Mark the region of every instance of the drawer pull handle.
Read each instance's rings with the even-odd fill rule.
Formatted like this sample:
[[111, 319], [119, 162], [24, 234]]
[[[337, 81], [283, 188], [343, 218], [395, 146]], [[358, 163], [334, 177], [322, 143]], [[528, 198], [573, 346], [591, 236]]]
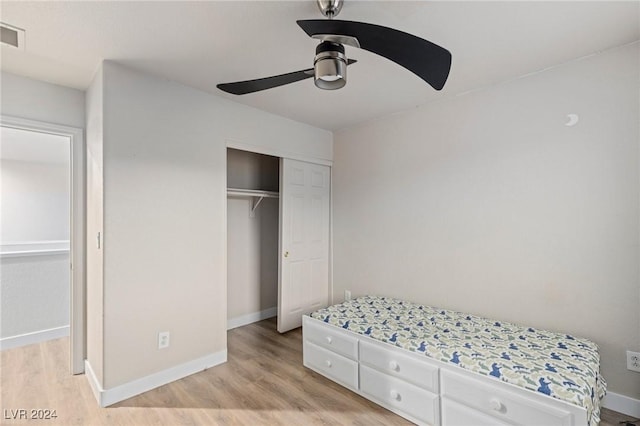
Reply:
[[503, 409], [503, 405], [498, 399], [494, 398], [493, 398], [489, 401], [491, 409], [495, 411], [502, 411]]
[[325, 362], [326, 366], [330, 368], [332, 365], [331, 361], [330, 360], [326, 360]]
[[398, 364], [396, 361], [391, 361], [389, 364], [389, 368], [394, 371], [397, 371], [399, 369], [399, 365]]
[[401, 396], [396, 390], [392, 390], [391, 389], [390, 394], [391, 399], [398, 401], [400, 401], [401, 397]]
[[332, 339], [329, 335], [327, 338], [326, 336], [326, 340], [328, 344], [331, 344], [332, 343]]

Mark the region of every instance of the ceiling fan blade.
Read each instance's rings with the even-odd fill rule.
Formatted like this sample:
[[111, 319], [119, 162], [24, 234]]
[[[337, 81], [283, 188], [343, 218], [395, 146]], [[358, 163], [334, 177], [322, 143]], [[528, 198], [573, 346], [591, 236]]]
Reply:
[[[219, 84], [215, 87], [230, 94], [241, 95], [273, 88], [303, 80], [314, 76], [314, 68], [263, 78], [237, 82]], [[350, 65], [357, 62], [357, 60], [348, 59], [348, 65]]]
[[375, 53], [401, 65], [421, 78], [437, 90], [442, 89], [448, 77], [451, 65], [451, 54], [448, 50], [421, 38], [395, 29], [361, 22], [334, 20], [300, 20], [296, 23], [311, 37], [319, 37], [323, 35], [333, 35], [357, 38], [362, 49]]
[[315, 74], [313, 68], [284, 74], [275, 76], [257, 79], [237, 82], [219, 84], [215, 87], [230, 94], [241, 95], [256, 92], [296, 82], [305, 79], [312, 77]]

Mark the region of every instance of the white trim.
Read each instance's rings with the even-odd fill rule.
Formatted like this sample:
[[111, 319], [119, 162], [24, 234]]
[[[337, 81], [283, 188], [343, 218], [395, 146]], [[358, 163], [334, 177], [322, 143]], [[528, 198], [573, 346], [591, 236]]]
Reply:
[[170, 368], [124, 384], [115, 387], [110, 389], [103, 389], [96, 377], [88, 361], [85, 359], [85, 368], [87, 379], [100, 406], [105, 407], [127, 399], [188, 376], [223, 363], [227, 361], [227, 349], [217, 352]]
[[104, 391], [99, 383], [95, 374], [88, 360], [84, 359], [84, 365], [85, 375], [95, 397], [99, 405], [102, 406], [101, 400], [101, 396]]
[[49, 250], [40, 250], [18, 251], [12, 251], [4, 252], [0, 253], [0, 258], [7, 258], [26, 257], [35, 256], [56, 255], [67, 254], [71, 251], [68, 249], [53, 249]]
[[[228, 318], [228, 286], [229, 288], [228, 279], [228, 202], [228, 197], [225, 190], [225, 195], [223, 199], [223, 209], [222, 213], [224, 222], [223, 223], [224, 225], [222, 231], [223, 239], [225, 250], [223, 250], [223, 266], [222, 271], [224, 286], [224, 295], [222, 296], [226, 302], [224, 305], [224, 311], [222, 318]], [[228, 150], [226, 147], [223, 155], [224, 167], [224, 188], [228, 188]], [[225, 347], [228, 345], [225, 342]]]
[[259, 321], [277, 316], [277, 307], [272, 307], [265, 310], [260, 311], [237, 317], [228, 320], [227, 326], [227, 330], [229, 330], [246, 325]]
[[602, 407], [637, 418], [640, 418], [640, 400], [612, 392], [607, 392], [602, 401]]
[[20, 242], [0, 243], [0, 258], [11, 257], [19, 257], [45, 255], [56, 255], [68, 253], [70, 252], [70, 240], [51, 240], [49, 241], [28, 241]]
[[334, 167], [330, 166], [329, 174], [330, 182], [329, 207], [329, 257], [328, 286], [329, 284], [328, 293], [328, 299], [331, 305], [338, 303], [334, 299], [334, 268], [333, 266], [334, 244], [333, 221], [334, 223], [333, 208], [333, 196], [334, 192], [333, 187], [333, 183], [334, 179], [333, 174], [333, 168]]
[[302, 155], [284, 150], [282, 150], [253, 145], [227, 138], [226, 143], [227, 148], [237, 149], [276, 157], [285, 158], [322, 165], [331, 166], [333, 165], [333, 161], [315, 157]]
[[69, 336], [70, 332], [70, 326], [63, 326], [61, 327], [54, 328], [13, 336], [7, 337], [0, 339], [0, 350], [4, 350], [39, 343], [50, 340]]
[[63, 136], [70, 138], [70, 240], [70, 266], [71, 270], [70, 301], [70, 364], [70, 368], [73, 374], [78, 374], [84, 372], [85, 346], [86, 341], [85, 324], [85, 254], [86, 240], [85, 217], [85, 176], [86, 172], [84, 131], [80, 128], [9, 116], [0, 115], [0, 126]]

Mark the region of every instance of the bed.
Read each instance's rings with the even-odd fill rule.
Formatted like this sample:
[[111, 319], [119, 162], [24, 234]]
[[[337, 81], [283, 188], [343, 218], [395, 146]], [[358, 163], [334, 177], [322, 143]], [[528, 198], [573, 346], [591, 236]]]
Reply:
[[304, 365], [365, 397], [418, 424], [445, 425], [488, 425], [513, 424], [550, 425], [595, 425], [599, 423], [600, 402], [607, 386], [599, 371], [599, 355], [597, 345], [589, 340], [566, 334], [556, 333], [385, 297], [364, 296], [319, 310], [303, 318], [303, 342]]

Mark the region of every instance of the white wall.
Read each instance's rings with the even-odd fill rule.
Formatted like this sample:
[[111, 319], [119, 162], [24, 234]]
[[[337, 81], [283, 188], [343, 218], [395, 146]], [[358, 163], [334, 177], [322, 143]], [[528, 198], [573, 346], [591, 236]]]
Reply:
[[[70, 199], [69, 164], [38, 163], [12, 160], [0, 160], [0, 249], [3, 253], [19, 251], [25, 253], [8, 256], [0, 254], [0, 313], [0, 338], [5, 346], [7, 341], [13, 341], [18, 336], [56, 328], [69, 326], [69, 312], [70, 279], [68, 246], [69, 234], [69, 213]], [[29, 251], [46, 249], [58, 240], [66, 243], [54, 245], [66, 247], [66, 252], [33, 256]]]
[[[458, 97], [451, 97], [410, 112], [364, 124], [335, 134], [334, 179], [334, 284], [337, 299], [349, 288], [354, 295], [383, 294], [587, 337], [601, 346], [602, 370], [611, 391], [639, 399], [640, 376], [625, 369], [625, 349], [640, 350], [639, 201], [639, 51], [638, 43]], [[580, 122], [574, 127], [565, 127], [568, 113], [580, 114]]]
[[[227, 141], [232, 140], [243, 144], [330, 161], [332, 153], [332, 135], [328, 132], [240, 105], [182, 85], [136, 72], [112, 62], [104, 62], [102, 114], [94, 103], [88, 102], [88, 116], [101, 115], [95, 122], [101, 129], [103, 145], [104, 209], [104, 287], [90, 280], [88, 285], [103, 307], [103, 361], [98, 379], [100, 385], [106, 390], [190, 361], [226, 350], [227, 294], [226, 283], [226, 176], [225, 163]], [[171, 347], [157, 350], [158, 331], [171, 331]], [[87, 134], [94, 132], [90, 120]]]
[[[70, 195], [69, 164], [44, 163], [10, 160], [0, 160], [0, 190], [2, 194], [2, 201], [0, 205], [0, 239], [1, 243], [12, 242], [42, 241], [57, 240], [69, 240], [70, 206]], [[65, 150], [69, 152], [69, 145]]]
[[84, 92], [78, 90], [43, 82], [4, 72], [0, 72], [0, 85], [2, 94], [0, 98], [1, 114], [10, 116], [80, 128], [85, 128], [85, 109]]

